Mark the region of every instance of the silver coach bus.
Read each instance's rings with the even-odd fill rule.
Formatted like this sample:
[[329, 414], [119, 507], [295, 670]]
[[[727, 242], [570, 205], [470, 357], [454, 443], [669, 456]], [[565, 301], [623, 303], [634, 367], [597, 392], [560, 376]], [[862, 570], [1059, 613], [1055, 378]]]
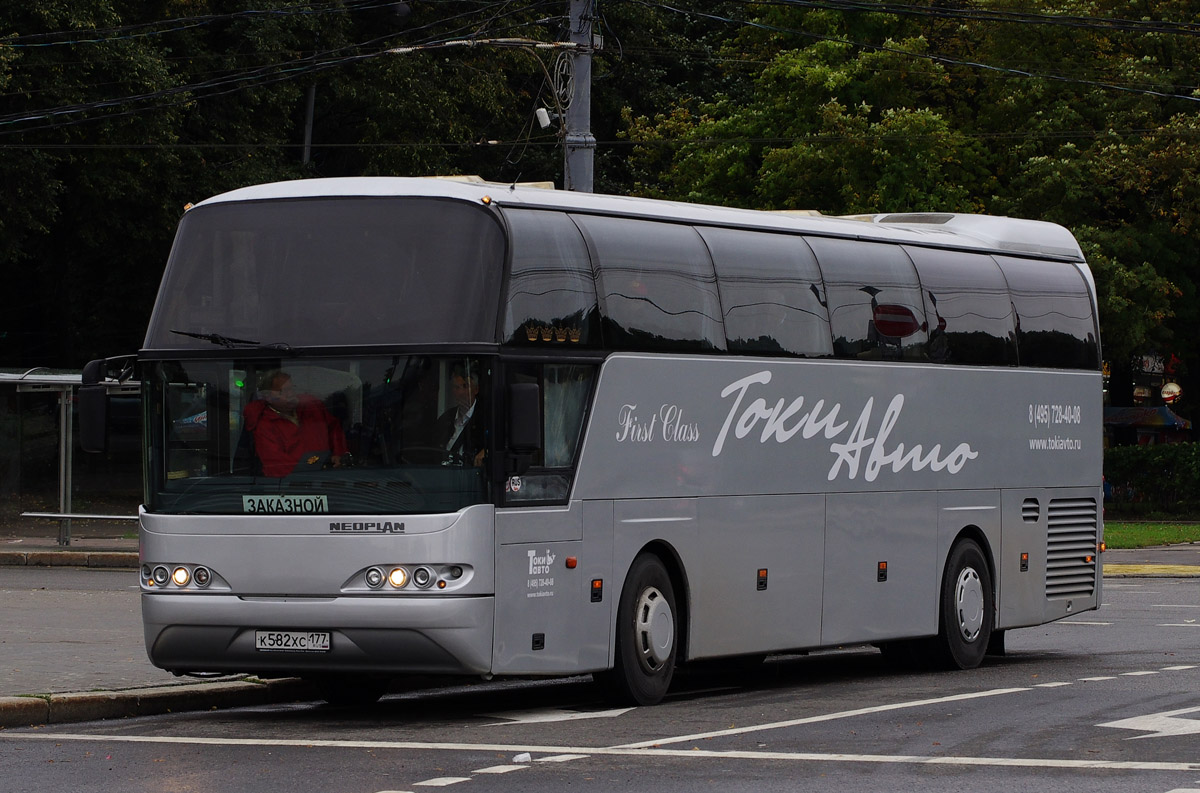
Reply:
[[[1003, 645], [1003, 632], [1098, 608], [1101, 584], [1101, 377], [1094, 283], [1073, 236], [1050, 223], [980, 216], [919, 214], [837, 219], [433, 179], [361, 178], [295, 181], [236, 190], [192, 206], [182, 219], [137, 366], [145, 400], [146, 498], [141, 514], [141, 595], [147, 652], [154, 665], [179, 673], [241, 672], [313, 678], [331, 701], [372, 701], [400, 674], [545, 675], [593, 673], [613, 698], [646, 705], [662, 699], [680, 662], [863, 643], [902, 659], [970, 669]], [[92, 383], [105, 376], [104, 360], [88, 366]]]

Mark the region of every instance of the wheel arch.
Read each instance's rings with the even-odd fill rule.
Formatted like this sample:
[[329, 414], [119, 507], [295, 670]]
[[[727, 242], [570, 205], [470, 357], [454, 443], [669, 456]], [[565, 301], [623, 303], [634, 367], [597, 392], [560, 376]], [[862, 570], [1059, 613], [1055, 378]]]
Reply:
[[945, 548], [939, 573], [938, 589], [940, 593], [942, 582], [942, 578], [945, 574], [946, 565], [954, 548], [961, 542], [965, 540], [973, 540], [979, 547], [987, 564], [993, 599], [993, 607], [998, 613], [999, 607], [999, 579], [995, 556], [991, 543], [983, 529], [975, 524], [968, 524], [959, 530]]
[[650, 554], [659, 558], [666, 570], [671, 582], [675, 597], [676, 617], [676, 627], [679, 634], [676, 662], [680, 663], [686, 661], [689, 655], [690, 621], [691, 602], [690, 589], [685, 566], [680, 555], [673, 545], [664, 540], [656, 539], [645, 544], [637, 553], [634, 558], [643, 554]]

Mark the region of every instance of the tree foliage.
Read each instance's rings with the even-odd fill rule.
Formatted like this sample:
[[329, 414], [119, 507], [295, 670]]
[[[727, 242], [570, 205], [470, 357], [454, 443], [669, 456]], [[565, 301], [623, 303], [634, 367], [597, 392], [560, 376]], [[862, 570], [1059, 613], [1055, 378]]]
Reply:
[[[955, 5], [894, 6], [901, 14], [833, 9], [833, 3], [776, 4], [740, 21], [727, 49], [759, 56], [766, 62], [747, 92], [683, 98], [677, 105], [642, 115], [627, 111], [628, 137], [637, 142], [631, 162], [635, 190], [648, 195], [767, 208], [811, 208], [834, 214], [927, 210], [990, 213], [1048, 220], [1069, 227], [1080, 241], [1097, 279], [1106, 357], [1127, 376], [1131, 357], [1155, 350], [1197, 362], [1196, 255], [1200, 98], [1191, 69], [1200, 53], [1190, 4], [1070, 0], [1029, 4], [997, 0]], [[1032, 10], [1041, 16], [1011, 16]]]
[[[599, 0], [595, 22], [605, 44], [594, 60], [592, 108], [597, 190], [760, 208], [814, 208], [830, 214], [928, 210], [1005, 214], [1056, 221], [1075, 232], [1097, 277], [1107, 358], [1120, 369], [1131, 356], [1154, 350], [1200, 361], [1195, 241], [1200, 225], [1200, 96], [1194, 87], [1200, 40], [1192, 26], [1195, 4], [1184, 0], [982, 0], [905, 4], [777, 3]], [[67, 365], [137, 347], [179, 214], [186, 203], [250, 183], [318, 175], [477, 173], [494, 180], [561, 180], [558, 128], [542, 131], [533, 120], [536, 107], [558, 110], [547, 80], [555, 66], [553, 51], [497, 46], [443, 46], [447, 41], [565, 40], [567, 0], [412, 0], [18, 0], [0, 7], [0, 260], [9, 279], [0, 307], [0, 365]]]

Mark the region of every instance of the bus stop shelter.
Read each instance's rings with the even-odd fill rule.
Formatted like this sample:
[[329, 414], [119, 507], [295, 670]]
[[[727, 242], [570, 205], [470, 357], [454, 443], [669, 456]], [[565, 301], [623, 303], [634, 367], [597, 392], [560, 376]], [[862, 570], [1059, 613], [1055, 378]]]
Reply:
[[[0, 434], [3, 441], [0, 462], [0, 497], [23, 504], [31, 490], [41, 495], [53, 488], [57, 496], [57, 509], [20, 511], [19, 517], [26, 519], [53, 519], [59, 522], [58, 545], [70, 546], [72, 520], [88, 519], [128, 521], [137, 519], [136, 514], [99, 514], [73, 511], [73, 494], [77, 492], [81, 478], [95, 480], [90, 487], [130, 492], [140, 489], [140, 473], [135, 440], [126, 439], [121, 448], [104, 460], [77, 462], [75, 432], [75, 402], [81, 379], [80, 373], [39, 367], [22, 371], [0, 370]], [[105, 385], [110, 395], [136, 399], [141, 388], [138, 382], [110, 382]]]

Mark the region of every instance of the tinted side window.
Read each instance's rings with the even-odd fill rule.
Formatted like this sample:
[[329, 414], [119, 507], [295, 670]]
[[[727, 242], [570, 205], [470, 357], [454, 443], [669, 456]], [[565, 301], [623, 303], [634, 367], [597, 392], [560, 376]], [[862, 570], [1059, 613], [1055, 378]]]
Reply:
[[1083, 276], [1072, 263], [996, 256], [996, 260], [1005, 275], [1017, 317], [1018, 352], [1021, 365], [1056, 368], [1099, 369], [1099, 351], [1094, 312]]
[[601, 341], [595, 284], [587, 248], [577, 227], [565, 213], [530, 210], [514, 210], [506, 212], [511, 238], [511, 268], [507, 288], [501, 337], [503, 343], [526, 346], [600, 347]]
[[708, 252], [695, 230], [687, 226], [621, 218], [575, 215], [575, 219], [591, 245], [594, 254], [606, 344], [615, 349], [691, 351], [724, 350], [725, 344], [715, 276]]
[[835, 356], [843, 358], [863, 359], [926, 360], [927, 325], [920, 287], [913, 264], [900, 246], [851, 240], [819, 238], [807, 238], [820, 266], [825, 286]]
[[823, 301], [821, 278], [815, 257], [802, 237], [718, 228], [700, 228], [699, 232], [711, 252], [717, 274], [728, 349], [732, 352], [755, 354], [782, 354], [804, 356], [830, 356], [833, 352], [827, 311]]
[[989, 255], [905, 246], [906, 251], [916, 267], [924, 293], [929, 329], [928, 356], [931, 361], [954, 364], [1012, 366], [1017, 365], [1015, 321], [1005, 277]]

